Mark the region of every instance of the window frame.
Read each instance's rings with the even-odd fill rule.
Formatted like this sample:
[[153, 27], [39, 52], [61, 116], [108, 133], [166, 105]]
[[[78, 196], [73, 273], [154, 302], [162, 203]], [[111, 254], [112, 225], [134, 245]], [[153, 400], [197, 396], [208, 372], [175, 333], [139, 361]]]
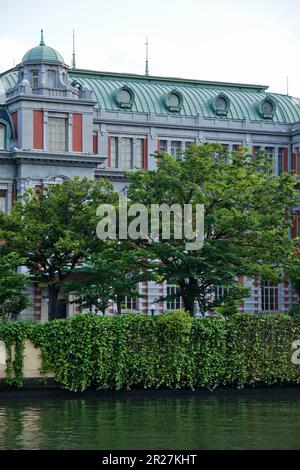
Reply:
[[166, 311], [179, 310], [182, 306], [182, 300], [179, 294], [180, 290], [179, 286], [175, 284], [167, 282], [166, 286], [166, 290], [167, 296], [176, 294], [178, 297], [171, 299], [167, 299], [166, 302]]
[[8, 209], [8, 193], [7, 189], [0, 188], [0, 213], [7, 213]]
[[31, 85], [33, 89], [39, 88], [39, 84], [40, 80], [39, 75], [39, 70], [37, 69], [32, 69], [31, 72]]
[[1, 135], [1, 131], [3, 131], [3, 148], [1, 145], [1, 137], [0, 140], [0, 150], [6, 150], [6, 140], [7, 130], [7, 126], [1, 122], [0, 123], [0, 137]]
[[[68, 128], [68, 117], [66, 114], [65, 116], [49, 115], [47, 123], [47, 150], [51, 152], [68, 152], [69, 143], [68, 142], [69, 135]], [[64, 132], [58, 133], [56, 129], [60, 126], [53, 126], [55, 120], [58, 124], [58, 121], [64, 121]], [[52, 140], [52, 136], [56, 136], [56, 138]], [[63, 134], [65, 135], [64, 139], [62, 139]], [[60, 143], [65, 145], [59, 145]], [[61, 139], [58, 138], [60, 135]], [[55, 129], [54, 133], [52, 131]], [[63, 130], [63, 125], [62, 128]]]
[[[174, 140], [172, 139], [170, 143], [170, 155], [174, 157], [175, 158], [181, 158], [181, 153], [183, 149], [183, 141], [179, 140]], [[173, 144], [179, 144], [179, 146], [175, 147], [174, 148]]]
[[264, 312], [277, 312], [279, 309], [279, 285], [267, 280], [261, 282], [261, 310]]

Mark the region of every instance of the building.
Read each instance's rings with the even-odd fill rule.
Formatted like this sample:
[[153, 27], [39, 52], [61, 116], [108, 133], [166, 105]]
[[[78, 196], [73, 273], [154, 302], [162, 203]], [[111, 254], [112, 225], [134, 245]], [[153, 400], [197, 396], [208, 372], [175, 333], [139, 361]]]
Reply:
[[[220, 142], [231, 150], [238, 150], [240, 146], [248, 147], [254, 153], [263, 147], [274, 158], [274, 172], [293, 171], [300, 176], [300, 100], [286, 95], [268, 93], [267, 86], [200, 81], [196, 80], [91, 71], [68, 67], [59, 53], [46, 45], [42, 32], [40, 44], [26, 53], [18, 66], [0, 75], [0, 210], [9, 212], [16, 194], [21, 194], [30, 187], [41, 186], [79, 175], [94, 178], [104, 177], [110, 180], [118, 191], [122, 191], [127, 183], [123, 173], [136, 167], [154, 169], [156, 159], [151, 155], [158, 150], [176, 155], [191, 142], [198, 144], [205, 141]], [[288, 282], [278, 286], [270, 284], [259, 285], [249, 279], [240, 279], [241, 283], [251, 286], [252, 293], [240, 309], [253, 312], [289, 309], [292, 297], [292, 293]], [[147, 299], [125, 299], [125, 307], [149, 313], [151, 303], [167, 292], [176, 292], [176, 286], [145, 283], [139, 287], [143, 293], [148, 295]], [[36, 285], [30, 293], [34, 307], [22, 313], [21, 317], [31, 319], [47, 319], [47, 294]], [[158, 304], [157, 312], [179, 307], [180, 299]], [[293, 236], [297, 235], [300, 228], [298, 213], [296, 209]], [[75, 307], [71, 304], [67, 309], [67, 315], [75, 314]]]

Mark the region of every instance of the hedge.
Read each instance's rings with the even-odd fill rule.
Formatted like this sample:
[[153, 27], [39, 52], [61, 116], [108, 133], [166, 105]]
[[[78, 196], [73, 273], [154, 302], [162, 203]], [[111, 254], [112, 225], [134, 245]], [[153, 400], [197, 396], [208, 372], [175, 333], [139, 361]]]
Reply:
[[[91, 314], [82, 314], [69, 319], [57, 320], [43, 324], [23, 322], [0, 322], [0, 340], [4, 341], [7, 349], [7, 385], [21, 387], [23, 382], [23, 362], [24, 340], [28, 339], [41, 349], [42, 357], [42, 373], [53, 371], [58, 385], [70, 391], [83, 391], [90, 387], [102, 390], [119, 390], [137, 387], [148, 388], [193, 389], [206, 388], [212, 390], [221, 385], [238, 387], [279, 384], [300, 384], [300, 366], [292, 363], [292, 343], [300, 338], [300, 323], [283, 314], [238, 314], [227, 320], [216, 318], [207, 318], [195, 319], [180, 311], [153, 318], [140, 314], [130, 314], [119, 316], [98, 316]], [[17, 347], [13, 360], [11, 353], [13, 343]]]

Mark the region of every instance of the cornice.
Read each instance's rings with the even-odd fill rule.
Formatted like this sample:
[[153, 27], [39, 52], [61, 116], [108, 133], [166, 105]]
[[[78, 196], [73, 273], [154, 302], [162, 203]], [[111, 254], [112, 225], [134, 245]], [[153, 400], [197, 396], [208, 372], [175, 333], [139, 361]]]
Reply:
[[0, 159], [4, 159], [10, 162], [13, 162], [17, 164], [22, 163], [48, 164], [64, 165], [73, 166], [85, 166], [93, 168], [97, 168], [99, 164], [103, 163], [107, 159], [104, 157], [82, 154], [77, 154], [53, 153], [29, 151], [17, 151], [13, 150], [10, 152], [8, 152], [3, 155], [0, 152]]

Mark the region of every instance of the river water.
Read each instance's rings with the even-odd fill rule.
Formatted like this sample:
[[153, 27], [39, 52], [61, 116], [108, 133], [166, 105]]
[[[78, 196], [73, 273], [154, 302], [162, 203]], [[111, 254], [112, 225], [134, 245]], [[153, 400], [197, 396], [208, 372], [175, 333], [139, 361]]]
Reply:
[[242, 392], [219, 391], [214, 393], [166, 392], [91, 393], [76, 395], [60, 392], [0, 392], [0, 449], [64, 449], [129, 450], [134, 449], [161, 450], [239, 449], [300, 449], [300, 389], [282, 389], [249, 390]]

